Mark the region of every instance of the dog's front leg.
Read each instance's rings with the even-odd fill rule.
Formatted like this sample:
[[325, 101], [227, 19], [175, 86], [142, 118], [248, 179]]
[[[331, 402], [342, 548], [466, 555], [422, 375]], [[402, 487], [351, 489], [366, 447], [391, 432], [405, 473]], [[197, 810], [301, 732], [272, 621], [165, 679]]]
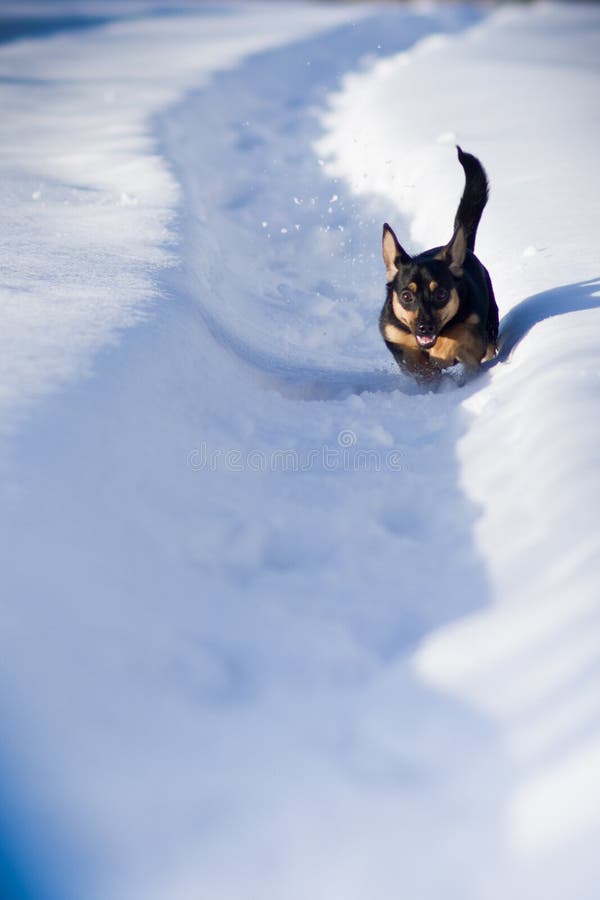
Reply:
[[386, 345], [394, 357], [400, 368], [414, 376], [417, 380], [428, 382], [437, 380], [439, 376], [439, 371], [424, 352], [419, 348], [413, 335], [399, 328], [391, 323], [385, 323], [382, 332]]
[[434, 346], [429, 351], [430, 358], [441, 368], [451, 366], [458, 362], [462, 363], [468, 369], [478, 369], [486, 350], [486, 343], [479, 332], [469, 325], [461, 323], [446, 328], [438, 338]]

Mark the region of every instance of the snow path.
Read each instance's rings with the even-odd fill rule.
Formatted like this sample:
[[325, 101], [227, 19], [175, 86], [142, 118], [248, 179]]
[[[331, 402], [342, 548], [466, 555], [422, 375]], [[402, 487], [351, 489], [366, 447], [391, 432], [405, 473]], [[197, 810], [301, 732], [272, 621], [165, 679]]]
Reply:
[[171, 225], [180, 190], [156, 150], [156, 139], [149, 128], [152, 116], [176, 102], [186, 89], [208, 82], [213, 73], [236, 65], [248, 54], [295, 39], [349, 18], [346, 11], [290, 6], [285, 9], [257, 4], [249, 8], [207, 8], [204, 15], [192, 12], [121, 21], [102, 27], [55, 35], [44, 40], [20, 40], [0, 47], [0, 73], [4, 120], [0, 174], [3, 180], [2, 229], [3, 282], [1, 295], [4, 322], [0, 335], [0, 437], [11, 432], [39, 397], [89, 372], [93, 354], [117, 341], [121, 329], [144, 320], [157, 296], [156, 281], [160, 270], [174, 260]]
[[[470, 610], [485, 596], [485, 577], [470, 543], [474, 512], [457, 487], [455, 442], [466, 426], [448, 395], [421, 395], [391, 370], [374, 326], [380, 301], [379, 222], [325, 178], [310, 144], [319, 127], [310, 110], [364, 52], [390, 41], [409, 43], [436, 25], [436, 18], [406, 11], [345, 29], [255, 58], [201, 90], [163, 121], [164, 147], [174, 160], [184, 199], [182, 269], [173, 271], [164, 289], [173, 299], [95, 364], [95, 377], [50, 400], [11, 444], [5, 494], [12, 541], [2, 549], [6, 591], [2, 659], [7, 678], [3, 707], [33, 796], [41, 797], [67, 843], [52, 861], [76, 893], [85, 884], [87, 896], [190, 897], [201, 884], [204, 896], [298, 898], [363, 897], [373, 889], [385, 894], [399, 879], [434, 897], [448, 880], [459, 885], [477, 822], [489, 821], [476, 842], [483, 860], [494, 842], [494, 793], [474, 790], [492, 760], [473, 762], [471, 801], [461, 795], [464, 739], [476, 747], [481, 727], [421, 690], [406, 665], [410, 650], [441, 618]], [[446, 610], [422, 589], [433, 564], [457, 600]], [[440, 847], [437, 870], [423, 872], [431, 839]], [[201, 463], [203, 450], [221, 453], [213, 471]], [[285, 471], [280, 451], [292, 456], [305, 471]], [[365, 377], [386, 391], [356, 394]], [[368, 453], [368, 471], [359, 468], [359, 453]], [[236, 868], [229, 865], [231, 842], [236, 844]], [[398, 833], [407, 852], [397, 855]]]
[[[465, 634], [485, 606], [518, 581], [512, 541], [506, 541], [512, 585], [499, 584], [488, 542], [514, 525], [507, 508], [520, 496], [512, 491], [492, 526], [483, 464], [469, 478], [467, 466], [491, 444], [503, 447], [514, 402], [501, 386], [517, 373], [521, 433], [532, 404], [560, 397], [556, 415], [539, 418], [549, 441], [556, 442], [560, 413], [572, 405], [573, 383], [529, 392], [538, 329], [516, 347], [510, 366], [496, 366], [465, 389], [425, 395], [393, 370], [374, 326], [381, 301], [380, 225], [390, 209], [370, 191], [359, 198], [319, 160], [319, 114], [345, 71], [358, 68], [362, 55], [407, 48], [434, 29], [454, 31], [474, 22], [472, 9], [429, 6], [376, 11], [358, 25], [333, 19], [322, 36], [307, 33], [290, 47], [274, 35], [272, 48], [242, 60], [154, 120], [159, 143], [144, 141], [160, 171], [156, 221], [168, 231], [179, 266], [158, 274], [165, 250], [152, 227], [143, 226], [141, 280], [166, 302], [152, 305], [153, 318], [121, 336], [119, 346], [96, 357], [93, 376], [49, 397], [13, 437], [4, 456], [4, 509], [10, 540], [0, 543], [4, 581], [1, 704], [10, 739], [4, 750], [38, 813], [32, 841], [46, 847], [49, 828], [57, 835], [38, 867], [78, 898], [322, 900], [409, 896], [422, 900], [565, 896], [565, 884], [575, 884], [577, 900], [594, 897], [586, 841], [547, 870], [548, 859], [521, 862], [507, 839], [507, 802], [523, 779], [523, 768], [507, 742], [504, 722], [481, 699], [489, 682], [461, 673], [477, 647], [498, 651], [495, 620]], [[108, 59], [134, 45], [147, 63], [166, 24], [147, 20], [97, 32]], [[60, 382], [89, 368], [89, 355], [138, 315], [137, 289], [125, 293], [134, 316], [108, 313]], [[547, 303], [548, 294], [513, 309], [510, 341], [516, 345]], [[255, 49], [266, 22], [237, 10], [233, 19]], [[131, 222], [118, 231], [125, 253], [114, 265], [119, 278], [130, 272]], [[558, 297], [564, 309], [595, 305], [590, 287]], [[202, 36], [192, 18], [168, 21], [171, 36], [189, 31], [189, 49]], [[540, 445], [535, 441], [505, 453], [506, 476]], [[170, 101], [199, 75], [177, 76]], [[449, 38], [448, 52], [471, 46], [468, 35]], [[360, 127], [375, 134], [379, 117], [365, 114]], [[508, 671], [504, 666], [490, 680], [495, 697]], [[590, 331], [588, 357], [595, 367], [594, 334]], [[485, 26], [493, 38], [502, 15]], [[581, 593], [594, 584], [589, 567]], [[530, 783], [546, 798], [544, 780]], [[76, 255], [85, 270], [88, 250]]]

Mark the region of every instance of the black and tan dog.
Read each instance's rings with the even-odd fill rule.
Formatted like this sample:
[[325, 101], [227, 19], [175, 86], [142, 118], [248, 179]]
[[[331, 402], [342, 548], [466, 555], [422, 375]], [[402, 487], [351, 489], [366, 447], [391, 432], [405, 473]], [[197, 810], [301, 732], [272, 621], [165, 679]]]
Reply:
[[478, 159], [458, 148], [458, 157], [465, 173], [465, 188], [456, 213], [453, 236], [447, 245], [429, 250], [412, 257], [402, 248], [390, 226], [385, 224], [383, 230], [383, 254], [387, 275], [387, 296], [380, 318], [380, 330], [387, 346], [399, 364], [420, 379], [428, 380], [435, 379], [441, 369], [459, 362], [467, 369], [474, 370], [495, 355], [498, 330], [498, 310], [488, 272], [474, 254], [476, 231], [488, 197], [488, 183], [485, 171]]

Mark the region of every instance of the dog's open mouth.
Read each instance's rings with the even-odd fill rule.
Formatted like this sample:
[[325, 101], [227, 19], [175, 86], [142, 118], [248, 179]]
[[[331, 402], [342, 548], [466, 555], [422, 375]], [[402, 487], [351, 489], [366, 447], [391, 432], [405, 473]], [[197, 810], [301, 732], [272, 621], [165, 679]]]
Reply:
[[428, 349], [432, 348], [435, 344], [437, 339], [437, 335], [416, 335], [416, 340], [418, 344], [421, 349]]

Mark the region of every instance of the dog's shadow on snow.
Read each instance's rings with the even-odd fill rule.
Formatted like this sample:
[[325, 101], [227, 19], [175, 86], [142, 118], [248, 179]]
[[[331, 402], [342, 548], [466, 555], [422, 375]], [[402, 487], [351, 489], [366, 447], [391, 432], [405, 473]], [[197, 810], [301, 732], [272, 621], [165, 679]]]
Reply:
[[507, 361], [517, 346], [536, 325], [547, 319], [568, 313], [586, 310], [600, 307], [600, 277], [554, 288], [531, 296], [521, 302], [507, 313], [501, 320], [500, 327], [498, 354], [493, 364]]

